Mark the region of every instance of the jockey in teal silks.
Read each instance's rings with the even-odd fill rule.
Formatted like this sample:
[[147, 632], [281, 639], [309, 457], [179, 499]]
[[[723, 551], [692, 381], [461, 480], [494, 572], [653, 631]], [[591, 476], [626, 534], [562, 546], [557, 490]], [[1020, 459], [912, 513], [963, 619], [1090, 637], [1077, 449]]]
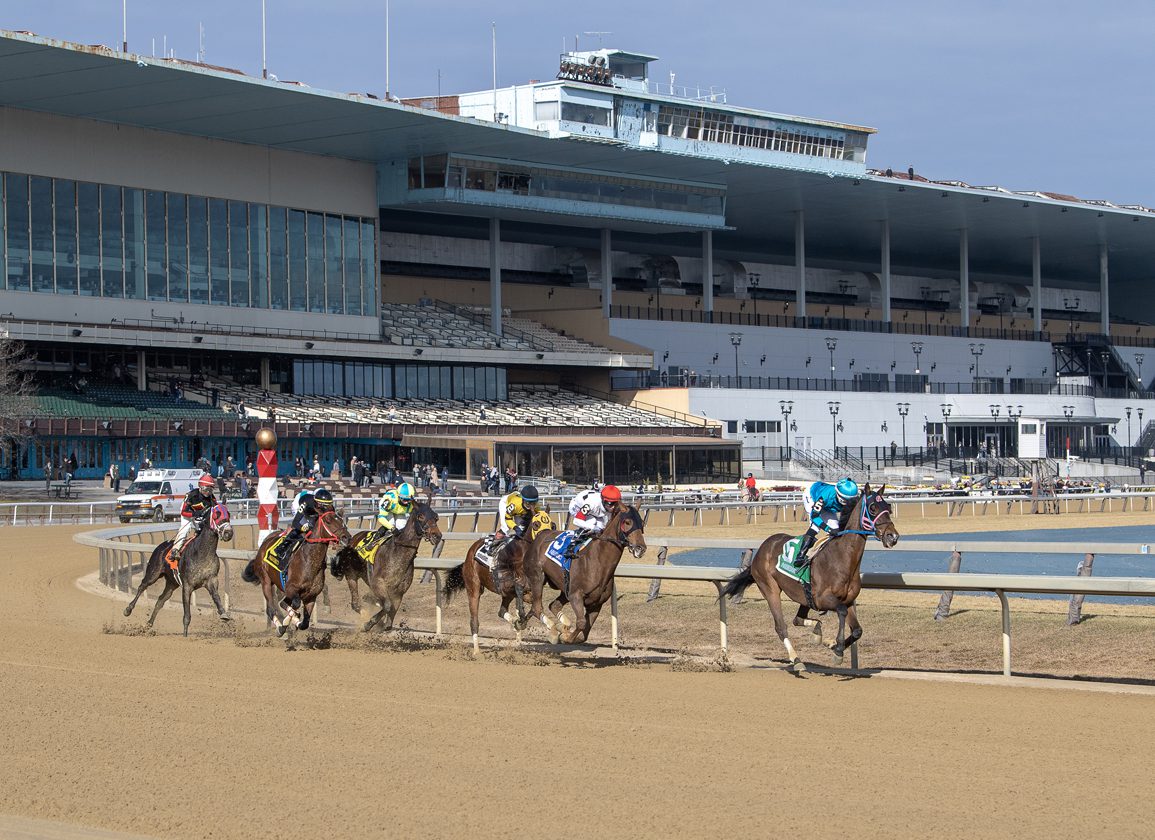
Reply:
[[860, 492], [856, 483], [847, 477], [834, 484], [819, 481], [814, 483], [803, 492], [803, 505], [810, 520], [810, 526], [804, 535], [796, 555], [795, 564], [801, 566], [808, 562], [808, 553], [811, 548], [817, 548], [833, 534], [840, 530], [842, 518], [858, 498]]

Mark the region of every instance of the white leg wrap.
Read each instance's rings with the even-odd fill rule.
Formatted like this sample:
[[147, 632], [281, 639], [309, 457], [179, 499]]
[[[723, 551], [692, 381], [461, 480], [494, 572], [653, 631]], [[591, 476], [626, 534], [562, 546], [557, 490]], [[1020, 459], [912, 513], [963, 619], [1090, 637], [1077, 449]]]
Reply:
[[797, 660], [797, 655], [789, 638], [785, 638], [784, 641], [784, 645], [789, 657], [791, 662]]

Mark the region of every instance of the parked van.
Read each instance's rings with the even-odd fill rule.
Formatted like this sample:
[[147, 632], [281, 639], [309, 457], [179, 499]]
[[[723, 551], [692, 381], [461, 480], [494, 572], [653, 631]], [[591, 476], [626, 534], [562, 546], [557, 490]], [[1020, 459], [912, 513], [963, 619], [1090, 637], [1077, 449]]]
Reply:
[[204, 473], [199, 469], [154, 469], [140, 471], [125, 494], [117, 498], [116, 513], [123, 524], [133, 520], [146, 519], [157, 522], [179, 517], [184, 496], [193, 488]]

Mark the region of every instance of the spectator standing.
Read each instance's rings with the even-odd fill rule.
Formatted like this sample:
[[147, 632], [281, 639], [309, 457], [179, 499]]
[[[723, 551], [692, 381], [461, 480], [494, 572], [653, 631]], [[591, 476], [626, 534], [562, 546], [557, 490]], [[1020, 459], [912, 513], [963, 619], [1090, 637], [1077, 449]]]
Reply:
[[322, 468], [319, 461], [319, 457], [315, 456], [313, 461], [312, 472], [312, 477], [314, 481], [320, 481], [322, 474]]
[[244, 472], [240, 472], [237, 477], [238, 481], [238, 486], [240, 498], [244, 499], [248, 498], [248, 477]]
[[331, 473], [331, 477], [335, 479], [341, 478], [343, 474], [343, 466], [340, 459], [336, 458], [333, 463]]
[[45, 490], [46, 495], [50, 493], [53, 476], [53, 464], [51, 458], [45, 461], [44, 468]]
[[115, 463], [111, 463], [109, 470], [109, 474], [111, 482], [112, 490], [118, 494], [120, 491], [120, 475], [119, 466]]
[[387, 415], [388, 419], [391, 423], [396, 421], [397, 417], [397, 411], [395, 405], [390, 405], [388, 409]]
[[1146, 483], [1146, 475], [1147, 469], [1145, 461], [1141, 460], [1139, 464], [1139, 468], [1140, 484], [1145, 485]]

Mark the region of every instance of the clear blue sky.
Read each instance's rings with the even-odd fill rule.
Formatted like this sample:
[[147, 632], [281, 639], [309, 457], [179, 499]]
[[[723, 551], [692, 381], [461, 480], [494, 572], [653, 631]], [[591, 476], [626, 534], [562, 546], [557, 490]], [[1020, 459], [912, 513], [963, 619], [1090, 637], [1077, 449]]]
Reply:
[[[678, 83], [724, 86], [732, 104], [864, 124], [880, 129], [869, 146], [868, 162], [876, 168], [913, 166], [927, 177], [1059, 192], [1155, 207], [1155, 167], [1149, 159], [1155, 108], [1155, 4], [1145, 0], [1112, 0], [1099, 4], [1066, 0], [902, 0], [888, 3], [731, 0], [603, 3], [440, 0], [392, 0], [391, 88], [400, 97], [436, 93], [440, 70], [443, 93], [488, 88], [491, 78], [490, 21], [498, 26], [499, 85], [553, 77], [563, 38], [594, 30], [611, 31], [604, 44], [660, 55], [652, 75], [666, 82], [673, 71]], [[385, 0], [268, 0], [268, 68], [278, 76], [337, 91], [384, 91]], [[205, 24], [206, 61], [254, 73], [260, 70], [260, 0], [128, 0], [130, 50], [160, 55], [164, 36], [179, 58], [196, 56], [198, 23]], [[0, 27], [82, 42], [120, 45], [121, 0], [6, 0], [0, 7]], [[582, 46], [597, 46], [599, 38], [582, 36]]]

